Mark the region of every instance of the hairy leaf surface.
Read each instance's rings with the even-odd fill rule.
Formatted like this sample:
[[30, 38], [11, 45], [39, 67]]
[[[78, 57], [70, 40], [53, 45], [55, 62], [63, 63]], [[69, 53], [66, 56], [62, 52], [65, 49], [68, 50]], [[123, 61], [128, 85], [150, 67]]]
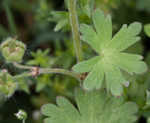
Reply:
[[136, 104], [131, 102], [124, 102], [123, 98], [122, 97], [118, 98], [110, 96], [108, 96], [104, 90], [99, 91], [95, 91], [87, 92], [81, 90], [77, 90], [76, 93], [75, 97], [77, 108], [71, 104], [68, 100], [62, 97], [57, 98], [57, 105], [51, 104], [47, 104], [42, 107], [42, 113], [48, 117], [48, 118], [45, 119], [45, 123], [134, 123], [136, 120], [137, 119], [135, 115], [136, 114], [138, 109]]
[[73, 68], [74, 71], [80, 73], [89, 72], [88, 76], [87, 77], [84, 81], [84, 88], [88, 90], [101, 88], [104, 79], [105, 81], [106, 87], [109, 92], [110, 90], [112, 94], [116, 96], [120, 96], [123, 92], [123, 84], [124, 86], [126, 82], [128, 82], [123, 75], [122, 76], [121, 70], [125, 71], [130, 74], [133, 75], [134, 73], [139, 74], [146, 72], [147, 68], [147, 66], [142, 60], [142, 56], [123, 52], [126, 49], [141, 39], [137, 35], [140, 33], [142, 26], [139, 22], [135, 22], [131, 24], [128, 27], [125, 23], [120, 30], [112, 37], [112, 24], [110, 16], [105, 17], [104, 13], [98, 9], [93, 13], [92, 21], [93, 20], [94, 27], [84, 24], [83, 23], [80, 27], [81, 34], [81, 39], [85, 42], [89, 44], [98, 54], [99, 55], [95, 57], [85, 61], [83, 61], [75, 65]]

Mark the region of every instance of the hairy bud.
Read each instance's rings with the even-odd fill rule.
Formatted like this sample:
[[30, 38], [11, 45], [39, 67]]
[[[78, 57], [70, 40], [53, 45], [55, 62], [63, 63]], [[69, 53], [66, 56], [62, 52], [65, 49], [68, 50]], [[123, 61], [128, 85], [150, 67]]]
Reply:
[[3, 71], [0, 71], [0, 90], [2, 93], [8, 97], [12, 96], [15, 91], [17, 88], [17, 84], [13, 81], [13, 77], [5, 70], [1, 70]]
[[8, 38], [1, 44], [0, 48], [3, 56], [6, 60], [8, 62], [21, 62], [25, 52], [26, 48], [25, 44], [20, 41], [17, 40], [13, 38]]

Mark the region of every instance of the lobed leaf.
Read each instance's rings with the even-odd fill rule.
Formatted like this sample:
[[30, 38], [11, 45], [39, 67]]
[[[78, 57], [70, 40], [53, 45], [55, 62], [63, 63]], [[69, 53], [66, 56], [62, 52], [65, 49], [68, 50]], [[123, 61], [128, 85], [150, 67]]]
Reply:
[[118, 51], [122, 51], [126, 49], [130, 46], [134, 44], [135, 43], [140, 40], [140, 37], [137, 37], [137, 36], [140, 32], [142, 28], [141, 29], [141, 24], [137, 22], [135, 22], [131, 24], [127, 27], [127, 25], [123, 25], [121, 29], [112, 39], [109, 43], [108, 43], [106, 48], [110, 48]]
[[83, 85], [84, 88], [89, 90], [96, 89], [100, 89], [104, 80], [106, 87], [106, 89], [109, 91], [114, 95], [116, 96], [120, 96], [123, 92], [123, 87], [129, 81], [125, 79], [121, 72], [122, 70], [127, 72], [132, 75], [135, 73], [137, 74], [141, 74], [147, 71], [147, 65], [142, 60], [142, 56], [134, 54], [126, 53], [122, 52], [126, 49], [135, 43], [141, 38], [137, 36], [140, 32], [142, 28], [141, 23], [137, 22], [132, 23], [128, 26], [124, 24], [118, 33], [113, 36], [115, 37], [112, 37], [112, 24], [111, 19], [109, 16], [105, 17], [104, 13], [98, 9], [93, 13], [92, 17], [93, 21], [94, 27], [83, 24], [82, 24], [80, 29], [82, 36], [81, 34], [81, 39], [89, 44], [89, 45], [100, 55], [95, 57], [96, 60], [93, 58], [89, 60], [83, 61], [79, 63], [73, 67], [73, 70], [80, 73], [89, 72], [88, 76], [85, 79]]
[[105, 91], [104, 90], [98, 91], [92, 91], [88, 92], [84, 91], [78, 89], [76, 92], [75, 99], [76, 100], [77, 108], [74, 107], [69, 101], [62, 97], [57, 99], [57, 106], [53, 104], [47, 104], [42, 107], [42, 113], [47, 116], [49, 117], [45, 119], [45, 123], [132, 123], [136, 121], [136, 114], [138, 109], [136, 104], [131, 102], [124, 102], [123, 98], [118, 98], [107, 95]]

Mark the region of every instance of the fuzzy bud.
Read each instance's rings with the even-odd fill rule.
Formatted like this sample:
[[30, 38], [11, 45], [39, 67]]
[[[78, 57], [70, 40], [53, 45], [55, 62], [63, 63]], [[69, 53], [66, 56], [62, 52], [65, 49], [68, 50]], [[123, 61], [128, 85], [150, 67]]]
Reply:
[[25, 44], [20, 41], [17, 40], [13, 38], [8, 38], [1, 44], [0, 49], [4, 58], [5, 58], [7, 62], [21, 62], [25, 52], [26, 48]]
[[12, 96], [17, 88], [17, 84], [13, 81], [13, 77], [6, 71], [8, 70], [3, 69], [5, 70], [0, 71], [0, 91], [5, 95], [8, 97]]

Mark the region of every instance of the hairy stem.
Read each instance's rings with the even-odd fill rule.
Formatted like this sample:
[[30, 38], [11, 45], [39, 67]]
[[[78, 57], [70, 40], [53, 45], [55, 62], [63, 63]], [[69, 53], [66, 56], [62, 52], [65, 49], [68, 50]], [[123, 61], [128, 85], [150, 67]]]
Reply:
[[14, 76], [14, 78], [12, 79], [16, 80], [20, 78], [27, 77], [28, 77], [32, 76], [31, 72], [24, 72], [24, 73]]
[[[71, 76], [75, 78], [79, 81], [82, 81], [80, 79], [80, 75], [72, 71], [67, 70], [58, 68], [42, 68], [38, 67], [37, 66], [38, 70], [38, 75], [41, 74], [51, 73], [55, 73], [67, 75]], [[35, 67], [36, 68], [36, 66], [29, 66], [23, 65], [16, 63], [14, 63], [12, 64], [18, 68], [23, 69], [27, 69], [31, 71], [31, 72], [30, 73], [26, 72], [20, 75], [15, 76], [16, 79], [19, 78], [23, 77], [32, 76], [32, 72], [34, 71], [32, 71]]]
[[22, 65], [16, 62], [13, 62], [13, 65], [18, 68], [23, 69], [30, 69], [34, 68], [34, 66], [30, 66]]
[[39, 74], [50, 73], [55, 73], [67, 75], [71, 76], [75, 78], [80, 81], [80, 76], [74, 72], [73, 71], [69, 71], [64, 69], [54, 68], [40, 68], [39, 70]]
[[68, 4], [69, 14], [71, 27], [72, 29], [73, 40], [76, 54], [76, 56], [79, 63], [82, 59], [82, 54], [81, 45], [80, 38], [79, 29], [78, 18], [76, 10], [76, 4], [77, 0], [67, 0], [69, 1]]

